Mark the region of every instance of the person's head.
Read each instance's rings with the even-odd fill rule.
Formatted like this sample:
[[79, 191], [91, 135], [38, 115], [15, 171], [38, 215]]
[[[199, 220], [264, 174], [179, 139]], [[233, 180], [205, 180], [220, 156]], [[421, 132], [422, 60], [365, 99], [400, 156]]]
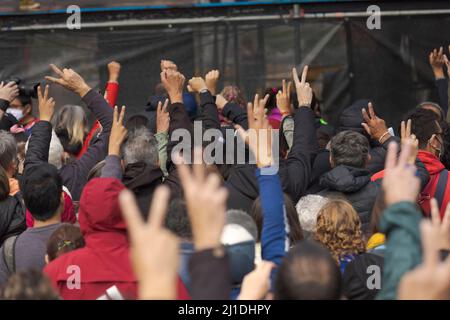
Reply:
[[20, 271], [12, 275], [5, 284], [2, 291], [2, 299], [7, 300], [59, 300], [58, 294], [54, 289], [49, 279], [44, 275], [42, 271], [35, 269], [29, 269], [31, 270]]
[[177, 198], [170, 202], [167, 213], [165, 223], [166, 227], [184, 241], [192, 242], [192, 231], [189, 217], [187, 211], [186, 203], [184, 199], [180, 198]]
[[50, 237], [47, 242], [46, 261], [48, 263], [54, 260], [60, 256], [64, 254], [85, 246], [84, 238], [79, 227], [71, 224], [63, 224], [56, 230], [53, 233]]
[[420, 108], [408, 116], [411, 121], [411, 133], [415, 135], [418, 140], [419, 144], [419, 149], [432, 153], [439, 157], [444, 153], [443, 131], [440, 124], [438, 119], [438, 115], [433, 111], [429, 109]]
[[[54, 165], [58, 170], [62, 167], [65, 162], [66, 158], [66, 154], [63, 146], [60, 140], [54, 130], [52, 130], [52, 134], [50, 142], [48, 159], [48, 163]], [[28, 149], [29, 145], [29, 141], [27, 141], [24, 148], [24, 152], [26, 153]]]
[[135, 115], [130, 116], [127, 120], [125, 124], [126, 129], [129, 131], [137, 129], [141, 127], [148, 128], [149, 126], [149, 119], [143, 115], [139, 114], [135, 114]]
[[0, 166], [0, 201], [1, 201], [5, 200], [8, 196], [10, 192], [10, 189], [8, 177], [5, 170]]
[[17, 165], [16, 174], [22, 174], [24, 168], [23, 168], [25, 157], [26, 151], [25, 147], [28, 140], [28, 135], [24, 132], [19, 132], [13, 134], [15, 141], [16, 139], [17, 149]]
[[300, 198], [300, 199], [296, 206], [296, 209], [298, 216], [299, 221], [302, 228], [303, 234], [305, 238], [309, 238], [313, 236], [315, 232], [317, 221], [317, 216], [322, 207], [328, 202], [328, 198], [319, 195], [315, 195], [311, 194]]
[[359, 133], [354, 131], [347, 130], [339, 133], [332, 138], [330, 142], [330, 163], [332, 167], [336, 167], [340, 165], [344, 165], [357, 168], [365, 168], [370, 159], [369, 150], [369, 143], [366, 137]]
[[[289, 226], [289, 234], [288, 234], [291, 245], [295, 245], [299, 241], [303, 240], [303, 234], [301, 224], [300, 224], [297, 212], [289, 196], [284, 193], [284, 201], [286, 212], [287, 221]], [[263, 216], [260, 197], [255, 199], [255, 200], [250, 211], [250, 215], [255, 222], [258, 229], [258, 234], [257, 241], [260, 241], [261, 234], [263, 223]]]
[[11, 178], [14, 174], [16, 170], [17, 162], [17, 143], [12, 134], [5, 131], [0, 131], [0, 166], [6, 171], [7, 175]]
[[32, 110], [33, 112], [32, 103], [32, 98], [29, 96], [22, 93], [20, 93], [10, 104], [11, 113], [15, 116], [18, 121], [21, 122], [22, 120], [28, 116], [32, 116]]
[[103, 160], [99, 162], [93, 167], [92, 167], [88, 174], [87, 179], [88, 182], [94, 178], [97, 178], [101, 177], [102, 171], [107, 161]]
[[438, 121], [446, 121], [444, 113], [441, 107], [437, 104], [433, 102], [427, 102], [429, 101], [419, 104], [419, 105], [417, 108], [417, 109], [422, 108], [420, 109], [425, 109], [433, 111], [437, 116], [438, 117]]
[[323, 206], [318, 215], [315, 237], [315, 240], [327, 247], [337, 264], [347, 255], [363, 253], [365, 249], [361, 227], [361, 222], [358, 214], [353, 207], [348, 201], [341, 199], [330, 199], [328, 203]]
[[75, 105], [66, 105], [56, 110], [51, 120], [52, 125], [56, 133], [60, 139], [65, 151], [72, 155], [77, 155], [81, 150], [87, 131], [87, 119], [85, 111], [82, 107]]
[[158, 146], [157, 141], [153, 134], [146, 128], [142, 127], [128, 132], [127, 136], [122, 146], [122, 158], [124, 162], [125, 166], [136, 163], [143, 163], [151, 165], [158, 165], [159, 160], [158, 157]]
[[43, 163], [31, 170], [24, 175], [21, 182], [20, 189], [23, 195], [25, 205], [32, 215], [35, 220], [44, 222], [53, 218], [58, 218], [63, 210], [64, 204], [64, 195], [62, 187], [62, 180], [55, 166], [47, 163]]
[[229, 102], [237, 104], [243, 107], [245, 107], [247, 103], [247, 101], [242, 92], [237, 86], [230, 85], [226, 86], [225, 86], [220, 94]]
[[321, 245], [313, 241], [302, 241], [288, 252], [284, 258], [278, 270], [277, 276], [275, 281], [274, 296], [276, 300], [336, 300], [341, 298], [341, 275], [339, 269], [328, 251]]

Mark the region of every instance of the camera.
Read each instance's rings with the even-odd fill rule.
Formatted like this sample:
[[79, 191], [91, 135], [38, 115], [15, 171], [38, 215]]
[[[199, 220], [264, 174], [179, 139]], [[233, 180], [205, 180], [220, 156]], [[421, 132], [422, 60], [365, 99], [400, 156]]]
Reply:
[[32, 98], [37, 99], [38, 96], [37, 91], [40, 84], [41, 83], [27, 84], [21, 79], [17, 77], [12, 77], [12, 78], [5, 80], [4, 81], [5, 84], [11, 82], [15, 82], [18, 87], [20, 95], [27, 96]]

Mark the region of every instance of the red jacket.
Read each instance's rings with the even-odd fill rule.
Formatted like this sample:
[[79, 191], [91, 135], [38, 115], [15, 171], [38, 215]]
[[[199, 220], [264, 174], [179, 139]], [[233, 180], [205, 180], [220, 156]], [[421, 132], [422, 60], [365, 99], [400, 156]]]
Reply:
[[[137, 282], [133, 273], [129, 255], [129, 245], [125, 223], [122, 217], [118, 202], [118, 194], [125, 188], [121, 182], [114, 178], [97, 178], [90, 181], [85, 187], [81, 196], [78, 220], [85, 240], [86, 247], [64, 254], [47, 265], [44, 270], [63, 299], [72, 299], [93, 300], [105, 295], [107, 289], [116, 286], [124, 299], [135, 299], [137, 295]], [[189, 297], [183, 284], [179, 279], [178, 288], [178, 299], [189, 299]], [[75, 282], [76, 275], [79, 275], [79, 286], [70, 288]]]
[[[439, 179], [439, 175], [442, 170], [446, 170], [444, 165], [441, 162], [438, 157], [426, 151], [419, 150], [418, 155], [419, 160], [423, 163], [429, 174], [430, 175], [430, 179], [427, 185], [421, 193], [420, 198], [420, 204], [425, 213], [425, 215], [430, 216], [430, 199], [434, 197]], [[441, 220], [443, 218], [447, 205], [450, 201], [450, 192], [445, 192], [440, 211]], [[384, 177], [384, 170], [373, 175], [370, 180], [374, 181]], [[450, 190], [450, 178], [447, 182], [446, 190]]]

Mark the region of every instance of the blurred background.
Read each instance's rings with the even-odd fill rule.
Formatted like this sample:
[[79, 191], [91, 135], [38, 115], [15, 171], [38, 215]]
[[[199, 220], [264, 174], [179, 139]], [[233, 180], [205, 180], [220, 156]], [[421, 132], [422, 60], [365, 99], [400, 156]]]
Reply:
[[[334, 123], [341, 110], [357, 99], [371, 98], [378, 113], [392, 125], [396, 123], [402, 114], [424, 100], [437, 101], [431, 69], [428, 64], [428, 54], [433, 48], [450, 45], [450, 1], [269, 1], [187, 1], [51, 0], [1, 0], [0, 5], [0, 79], [19, 76], [29, 82], [40, 82], [49, 72], [49, 63], [72, 68], [84, 76], [89, 84], [102, 91], [107, 79], [106, 63], [114, 59], [122, 64], [120, 83], [119, 104], [126, 104], [129, 110], [141, 112], [159, 81], [159, 60], [164, 59], [174, 60], [187, 78], [196, 75], [203, 75], [212, 68], [221, 70], [221, 85], [237, 84], [249, 98], [256, 92], [262, 92], [267, 88], [280, 86], [282, 78], [290, 79], [292, 66], [310, 65], [309, 79], [322, 104], [325, 119]], [[377, 4], [382, 9], [381, 30], [369, 30], [366, 25], [368, 5]], [[66, 7], [75, 4], [81, 7], [82, 30], [68, 30]], [[79, 103], [79, 99], [58, 88], [51, 88], [58, 104]]]

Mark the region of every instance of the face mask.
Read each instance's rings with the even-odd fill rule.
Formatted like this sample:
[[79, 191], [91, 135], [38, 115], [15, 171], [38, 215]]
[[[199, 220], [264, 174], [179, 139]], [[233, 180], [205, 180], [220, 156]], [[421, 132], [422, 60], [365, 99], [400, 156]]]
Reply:
[[23, 117], [24, 117], [23, 112], [21, 109], [15, 108], [8, 108], [6, 111], [6, 113], [8, 113], [15, 117], [19, 122]]

